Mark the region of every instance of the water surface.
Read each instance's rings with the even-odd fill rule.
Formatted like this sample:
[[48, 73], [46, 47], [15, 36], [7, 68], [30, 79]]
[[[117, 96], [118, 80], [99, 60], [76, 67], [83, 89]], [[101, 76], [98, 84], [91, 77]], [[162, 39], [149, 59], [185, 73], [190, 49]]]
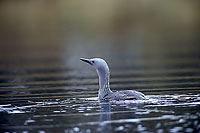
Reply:
[[[200, 73], [199, 16], [199, 1], [165, 1], [156, 3], [152, 1], [122, 2], [118, 1], [106, 2], [94, 2], [46, 1], [37, 2], [31, 1], [0, 1], [0, 100], [0, 132], [37, 132], [41, 133], [48, 132], [64, 132], [68, 133], [79, 132], [104, 132], [154, 132], [158, 133], [167, 132], [200, 132]], [[112, 103], [99, 103], [97, 99], [98, 91], [98, 81], [96, 72], [92, 67], [80, 61], [81, 57], [89, 58], [96, 57], [104, 58], [109, 64], [111, 75], [111, 87], [112, 91], [126, 90], [134, 90], [141, 91], [151, 99], [147, 101], [120, 101]]]

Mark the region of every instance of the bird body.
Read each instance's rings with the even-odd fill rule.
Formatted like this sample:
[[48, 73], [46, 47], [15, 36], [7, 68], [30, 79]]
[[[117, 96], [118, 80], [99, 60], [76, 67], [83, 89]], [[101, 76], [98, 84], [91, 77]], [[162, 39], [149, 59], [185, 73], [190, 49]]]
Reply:
[[144, 94], [140, 92], [132, 90], [123, 90], [121, 91], [113, 92], [107, 95], [102, 99], [106, 100], [145, 100], [146, 98]]
[[100, 102], [103, 101], [120, 100], [143, 100], [147, 99], [145, 95], [142, 93], [137, 91], [131, 90], [125, 90], [114, 92], [112, 92], [109, 85], [110, 73], [109, 68], [107, 64], [104, 60], [100, 58], [96, 58], [90, 59], [81, 58], [79, 59], [87, 63], [88, 63], [93, 66], [96, 70], [98, 75], [99, 83], [99, 88], [98, 97]]

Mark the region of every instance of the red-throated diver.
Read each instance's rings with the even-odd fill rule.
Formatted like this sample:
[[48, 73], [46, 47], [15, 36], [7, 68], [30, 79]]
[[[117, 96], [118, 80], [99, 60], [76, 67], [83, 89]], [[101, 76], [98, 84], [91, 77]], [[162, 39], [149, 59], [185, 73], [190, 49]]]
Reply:
[[90, 59], [80, 58], [80, 60], [90, 64], [91, 65], [96, 69], [98, 75], [99, 81], [99, 88], [98, 97], [100, 101], [120, 100], [143, 100], [147, 99], [143, 93], [137, 91], [131, 90], [125, 90], [114, 92], [112, 92], [109, 86], [109, 82], [110, 76], [109, 68], [107, 64], [104, 60], [100, 58], [96, 58]]

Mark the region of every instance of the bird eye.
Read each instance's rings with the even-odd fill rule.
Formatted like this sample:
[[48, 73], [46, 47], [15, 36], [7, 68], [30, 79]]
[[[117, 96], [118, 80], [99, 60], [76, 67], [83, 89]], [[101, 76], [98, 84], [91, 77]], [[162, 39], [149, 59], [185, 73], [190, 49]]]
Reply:
[[94, 61], [91, 62], [94, 63]]

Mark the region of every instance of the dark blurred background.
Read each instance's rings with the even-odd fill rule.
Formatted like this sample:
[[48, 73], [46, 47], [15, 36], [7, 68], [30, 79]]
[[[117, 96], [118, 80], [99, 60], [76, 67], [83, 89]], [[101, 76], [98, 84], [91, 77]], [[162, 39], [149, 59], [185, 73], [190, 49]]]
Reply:
[[[0, 132], [87, 132], [96, 132], [105, 125], [112, 125], [112, 131], [142, 132], [182, 132], [195, 132], [194, 128], [198, 128], [199, 114], [200, 70], [200, 0], [136, 0], [138, 1], [126, 0], [60, 0], [0, 0], [0, 117]], [[111, 69], [111, 87], [113, 91], [124, 90], [122, 89], [136, 90], [142, 92], [149, 97], [154, 96], [158, 99], [162, 96], [166, 102], [166, 106], [147, 106], [142, 109], [138, 109], [134, 107], [118, 106], [111, 106], [112, 114], [99, 111], [102, 110], [97, 101], [87, 101], [86, 98], [93, 98], [98, 96], [98, 79], [95, 70], [91, 67], [79, 60], [80, 57], [90, 58], [95, 57], [100, 57], [106, 59]], [[194, 129], [184, 130], [191, 125], [194, 120], [193, 128]], [[100, 119], [104, 117], [108, 117], [104, 124]], [[130, 127], [130, 131], [125, 129]]]
[[108, 60], [124, 58], [123, 59], [135, 57], [140, 60], [144, 57], [155, 57], [161, 59], [166, 56], [180, 55], [186, 58], [189, 55], [199, 54], [200, 44], [199, 46], [200, 24], [200, 1], [158, 1], [154, 0], [148, 1], [83, 1], [66, 1], [62, 0], [54, 1], [40, 1], [30, 0], [26, 1], [22, 0], [15, 1], [11, 0], [0, 0], [0, 56], [1, 68], [9, 67], [2, 64], [6, 63], [25, 63], [57, 61], [65, 62], [64, 65], [75, 66], [81, 63], [76, 61], [80, 57], [102, 57]]

